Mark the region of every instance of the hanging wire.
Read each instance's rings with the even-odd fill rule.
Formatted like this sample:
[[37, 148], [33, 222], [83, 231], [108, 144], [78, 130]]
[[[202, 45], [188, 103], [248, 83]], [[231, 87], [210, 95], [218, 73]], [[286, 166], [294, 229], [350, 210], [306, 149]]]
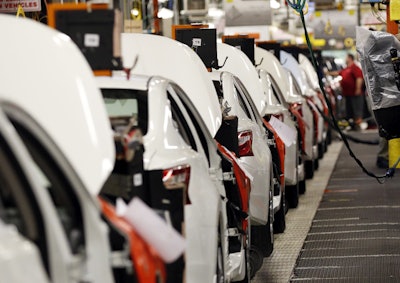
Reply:
[[384, 19], [382, 15], [379, 11], [375, 6], [374, 4], [376, 3], [371, 3], [371, 11], [373, 15], [377, 20], [383, 24], [387, 24], [385, 19]]
[[306, 0], [299, 0], [295, 3], [289, 0], [287, 0], [288, 5], [296, 11], [300, 16], [303, 27], [308, 48], [311, 56], [311, 60], [315, 70], [317, 71], [318, 76], [318, 80], [319, 86], [324, 96], [326, 102], [328, 106], [330, 115], [333, 122], [335, 129], [339, 134], [349, 153], [349, 154], [355, 161], [365, 174], [377, 180], [379, 184], [383, 184], [388, 178], [392, 178], [395, 172], [395, 167], [388, 169], [385, 175], [379, 176], [376, 175], [365, 168], [364, 164], [360, 161], [351, 148], [348, 140], [346, 136], [342, 131], [338, 125], [337, 121], [333, 112], [331, 103], [325, 91], [324, 85], [322, 79], [322, 78], [319, 74], [317, 61], [314, 54], [312, 46], [307, 29], [305, 22], [305, 19], [303, 9], [305, 5]]
[[291, 0], [286, 0], [289, 6], [294, 9], [297, 13], [301, 13], [299, 12], [304, 10], [303, 9], [306, 4], [306, 0], [298, 0], [294, 2], [290, 1]]

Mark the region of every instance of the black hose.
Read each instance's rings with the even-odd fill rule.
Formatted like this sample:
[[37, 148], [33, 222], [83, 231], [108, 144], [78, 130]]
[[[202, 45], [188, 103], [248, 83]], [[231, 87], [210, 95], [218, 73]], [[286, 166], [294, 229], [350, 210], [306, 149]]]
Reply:
[[[356, 143], [370, 145], [377, 145], [379, 144], [379, 140], [378, 139], [372, 140], [364, 140], [354, 136], [344, 133], [342, 134], [349, 140]], [[340, 135], [337, 129], [331, 119], [327, 116], [325, 114], [318, 106], [314, 107], [316, 108], [324, 120], [325, 121], [329, 124], [330, 128], [334, 130]]]
[[[355, 154], [351, 148], [347, 137], [342, 131], [338, 125], [337, 121], [334, 115], [331, 104], [325, 90], [322, 80], [321, 76], [317, 72], [318, 76], [318, 83], [329, 109], [329, 113], [331, 117], [333, 124], [331, 128], [338, 132], [343, 142], [347, 149], [349, 154], [355, 161], [365, 174], [377, 180], [379, 184], [383, 184], [386, 180], [388, 178], [393, 176], [392, 172], [395, 171], [390, 167], [386, 174], [381, 176], [378, 176], [368, 170]], [[318, 70], [318, 65], [314, 54], [305, 22], [304, 13], [302, 9], [297, 12], [299, 12], [305, 34], [307, 44], [310, 54], [312, 63], [315, 69]]]

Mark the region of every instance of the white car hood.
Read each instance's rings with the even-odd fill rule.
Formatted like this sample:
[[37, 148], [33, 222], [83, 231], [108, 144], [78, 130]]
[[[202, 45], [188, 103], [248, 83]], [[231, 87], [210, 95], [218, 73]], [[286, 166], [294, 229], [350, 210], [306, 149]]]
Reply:
[[224, 66], [219, 71], [226, 71], [231, 73], [238, 77], [242, 82], [251, 96], [253, 101], [261, 115], [265, 115], [266, 99], [262, 86], [256, 69], [246, 54], [234, 47], [230, 45], [222, 43], [217, 43], [218, 60], [220, 63], [225, 61], [225, 58], [228, 57], [228, 58]]
[[290, 103], [302, 102], [305, 100], [297, 93], [296, 93], [291, 82], [291, 77], [289, 71], [284, 68], [280, 63], [278, 59], [270, 52], [262, 48], [256, 47], [255, 52], [255, 58], [256, 62], [261, 62], [257, 69], [262, 69], [268, 72], [276, 82], [287, 102]]
[[137, 64], [131, 73], [152, 76], [156, 75], [164, 77], [173, 81], [181, 87], [189, 97], [198, 110], [213, 137], [214, 137], [222, 123], [222, 115], [216, 91], [210, 78], [207, 70], [203, 63], [196, 53], [189, 47], [177, 41], [161, 36], [142, 34], [122, 34], [122, 55], [124, 64], [128, 67], [138, 58]]
[[2, 81], [0, 88], [0, 103], [9, 103], [23, 110], [47, 133], [65, 156], [91, 194], [97, 195], [113, 168], [115, 159], [115, 153], [111, 129], [100, 92], [96, 85], [91, 69], [79, 50], [69, 37], [54, 30], [44, 25], [28, 19], [17, 19], [13, 16], [0, 15], [0, 33], [2, 37], [2, 43], [0, 47], [0, 76]]
[[280, 51], [280, 59], [282, 66], [288, 69], [293, 75], [301, 89], [303, 95], [310, 96], [312, 96], [316, 94], [310, 86], [309, 83], [307, 76], [305, 72], [300, 66], [296, 59], [289, 53], [284, 51]]
[[255, 51], [255, 58], [256, 62], [261, 62], [261, 64], [256, 68], [266, 70], [270, 74], [277, 84], [281, 91], [284, 96], [286, 97], [290, 95], [290, 89], [287, 77], [288, 76], [285, 69], [281, 65], [278, 59], [270, 52], [266, 50], [256, 46]]
[[311, 84], [312, 82], [312, 88], [316, 90], [319, 90], [320, 88], [319, 83], [318, 76], [311, 62], [305, 55], [301, 54], [299, 54], [299, 62], [301, 67], [306, 73], [310, 82]]
[[298, 92], [296, 87], [295, 89], [295, 79], [294, 77], [288, 69], [284, 68], [284, 70], [287, 74], [287, 79], [289, 86], [289, 94], [286, 98], [287, 102], [292, 103], [305, 102], [305, 100], [303, 96], [299, 93]]

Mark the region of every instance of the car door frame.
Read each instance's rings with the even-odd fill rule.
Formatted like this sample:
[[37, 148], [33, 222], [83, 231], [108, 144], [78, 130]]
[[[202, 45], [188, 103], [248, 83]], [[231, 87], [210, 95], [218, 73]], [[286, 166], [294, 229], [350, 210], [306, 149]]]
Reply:
[[[47, 231], [49, 242], [49, 257], [51, 264], [51, 274], [53, 282], [61, 282], [67, 278], [74, 280], [89, 280], [107, 282], [113, 282], [110, 258], [110, 249], [107, 235], [108, 229], [106, 225], [101, 219], [100, 208], [96, 199], [88, 192], [70, 164], [57, 146], [49, 136], [31, 116], [16, 105], [5, 102], [0, 104], [8, 119], [13, 123], [18, 123], [28, 131], [46, 150], [49, 155], [57, 165], [64, 176], [69, 182], [77, 199], [79, 200], [82, 212], [82, 217], [85, 242], [85, 251], [73, 254], [62, 225], [53, 201], [48, 191], [42, 187], [39, 180], [35, 174], [37, 165], [33, 158], [29, 158], [22, 161], [26, 169], [26, 174], [33, 186], [44, 215], [45, 221], [48, 225]], [[27, 155], [31, 156], [22, 137], [21, 139]], [[93, 253], [98, 254], [93, 257]]]

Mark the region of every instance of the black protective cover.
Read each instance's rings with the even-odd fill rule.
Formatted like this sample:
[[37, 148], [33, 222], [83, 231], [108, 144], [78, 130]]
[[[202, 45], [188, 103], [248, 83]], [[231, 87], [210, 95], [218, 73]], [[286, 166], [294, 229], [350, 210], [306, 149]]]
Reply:
[[[114, 59], [113, 44], [113, 34], [115, 15], [114, 10], [93, 10], [90, 12], [77, 10], [75, 11], [57, 11], [55, 15], [56, 29], [70, 36], [71, 38], [79, 48], [89, 63], [93, 70], [114, 70], [120, 68], [118, 60]], [[85, 43], [85, 37], [89, 34], [97, 35], [99, 38], [99, 43], [98, 47], [94, 47]]]
[[280, 61], [280, 55], [281, 45], [280, 43], [272, 42], [257, 42], [257, 46], [266, 50], [274, 54], [276, 58]]
[[198, 55], [200, 57], [207, 68], [214, 68], [218, 69], [217, 46], [217, 38], [216, 29], [176, 29], [176, 40], [187, 45], [193, 49]]
[[399, 125], [400, 117], [400, 106], [393, 106], [395, 107], [384, 108], [378, 109], [373, 111], [375, 115], [376, 120], [379, 126], [379, 132], [380, 136], [385, 138], [388, 140], [398, 138], [400, 138], [400, 129]]
[[249, 58], [253, 65], [255, 65], [254, 43], [254, 38], [238, 37], [233, 38], [229, 37], [224, 38], [224, 43], [228, 44], [235, 47], [239, 49], [246, 54], [248, 58]]
[[[143, 162], [144, 148], [142, 144], [138, 144], [135, 149], [135, 153], [133, 158], [130, 162], [124, 159], [120, 160], [116, 160], [112, 173], [102, 188], [101, 194], [107, 196], [107, 199], [114, 200], [119, 197], [123, 198], [127, 203], [134, 197], [138, 197], [148, 204], [149, 204], [150, 193], [148, 189], [145, 185], [144, 168]], [[124, 152], [123, 146], [120, 141], [115, 141], [116, 153], [118, 154]], [[135, 181], [138, 177], [142, 182]]]
[[[182, 224], [184, 221], [184, 209], [185, 193], [183, 189], [167, 190], [164, 185], [162, 179], [163, 174], [162, 170], [145, 171], [145, 177], [150, 196], [149, 205], [156, 210], [168, 211], [170, 214], [172, 225], [179, 233], [182, 233]], [[185, 265], [183, 256], [182, 256], [172, 263], [166, 264], [167, 278], [167, 283], [183, 282], [183, 273]]]
[[289, 46], [282, 45], [280, 49], [289, 53], [299, 62], [299, 55], [301, 52], [300, 48], [297, 46], [291, 45], [287, 45]]
[[239, 156], [239, 152], [238, 129], [238, 117], [234, 116], [229, 116], [224, 118], [221, 126], [215, 136], [215, 139], [222, 145], [226, 147], [229, 151], [233, 152], [238, 156]]

